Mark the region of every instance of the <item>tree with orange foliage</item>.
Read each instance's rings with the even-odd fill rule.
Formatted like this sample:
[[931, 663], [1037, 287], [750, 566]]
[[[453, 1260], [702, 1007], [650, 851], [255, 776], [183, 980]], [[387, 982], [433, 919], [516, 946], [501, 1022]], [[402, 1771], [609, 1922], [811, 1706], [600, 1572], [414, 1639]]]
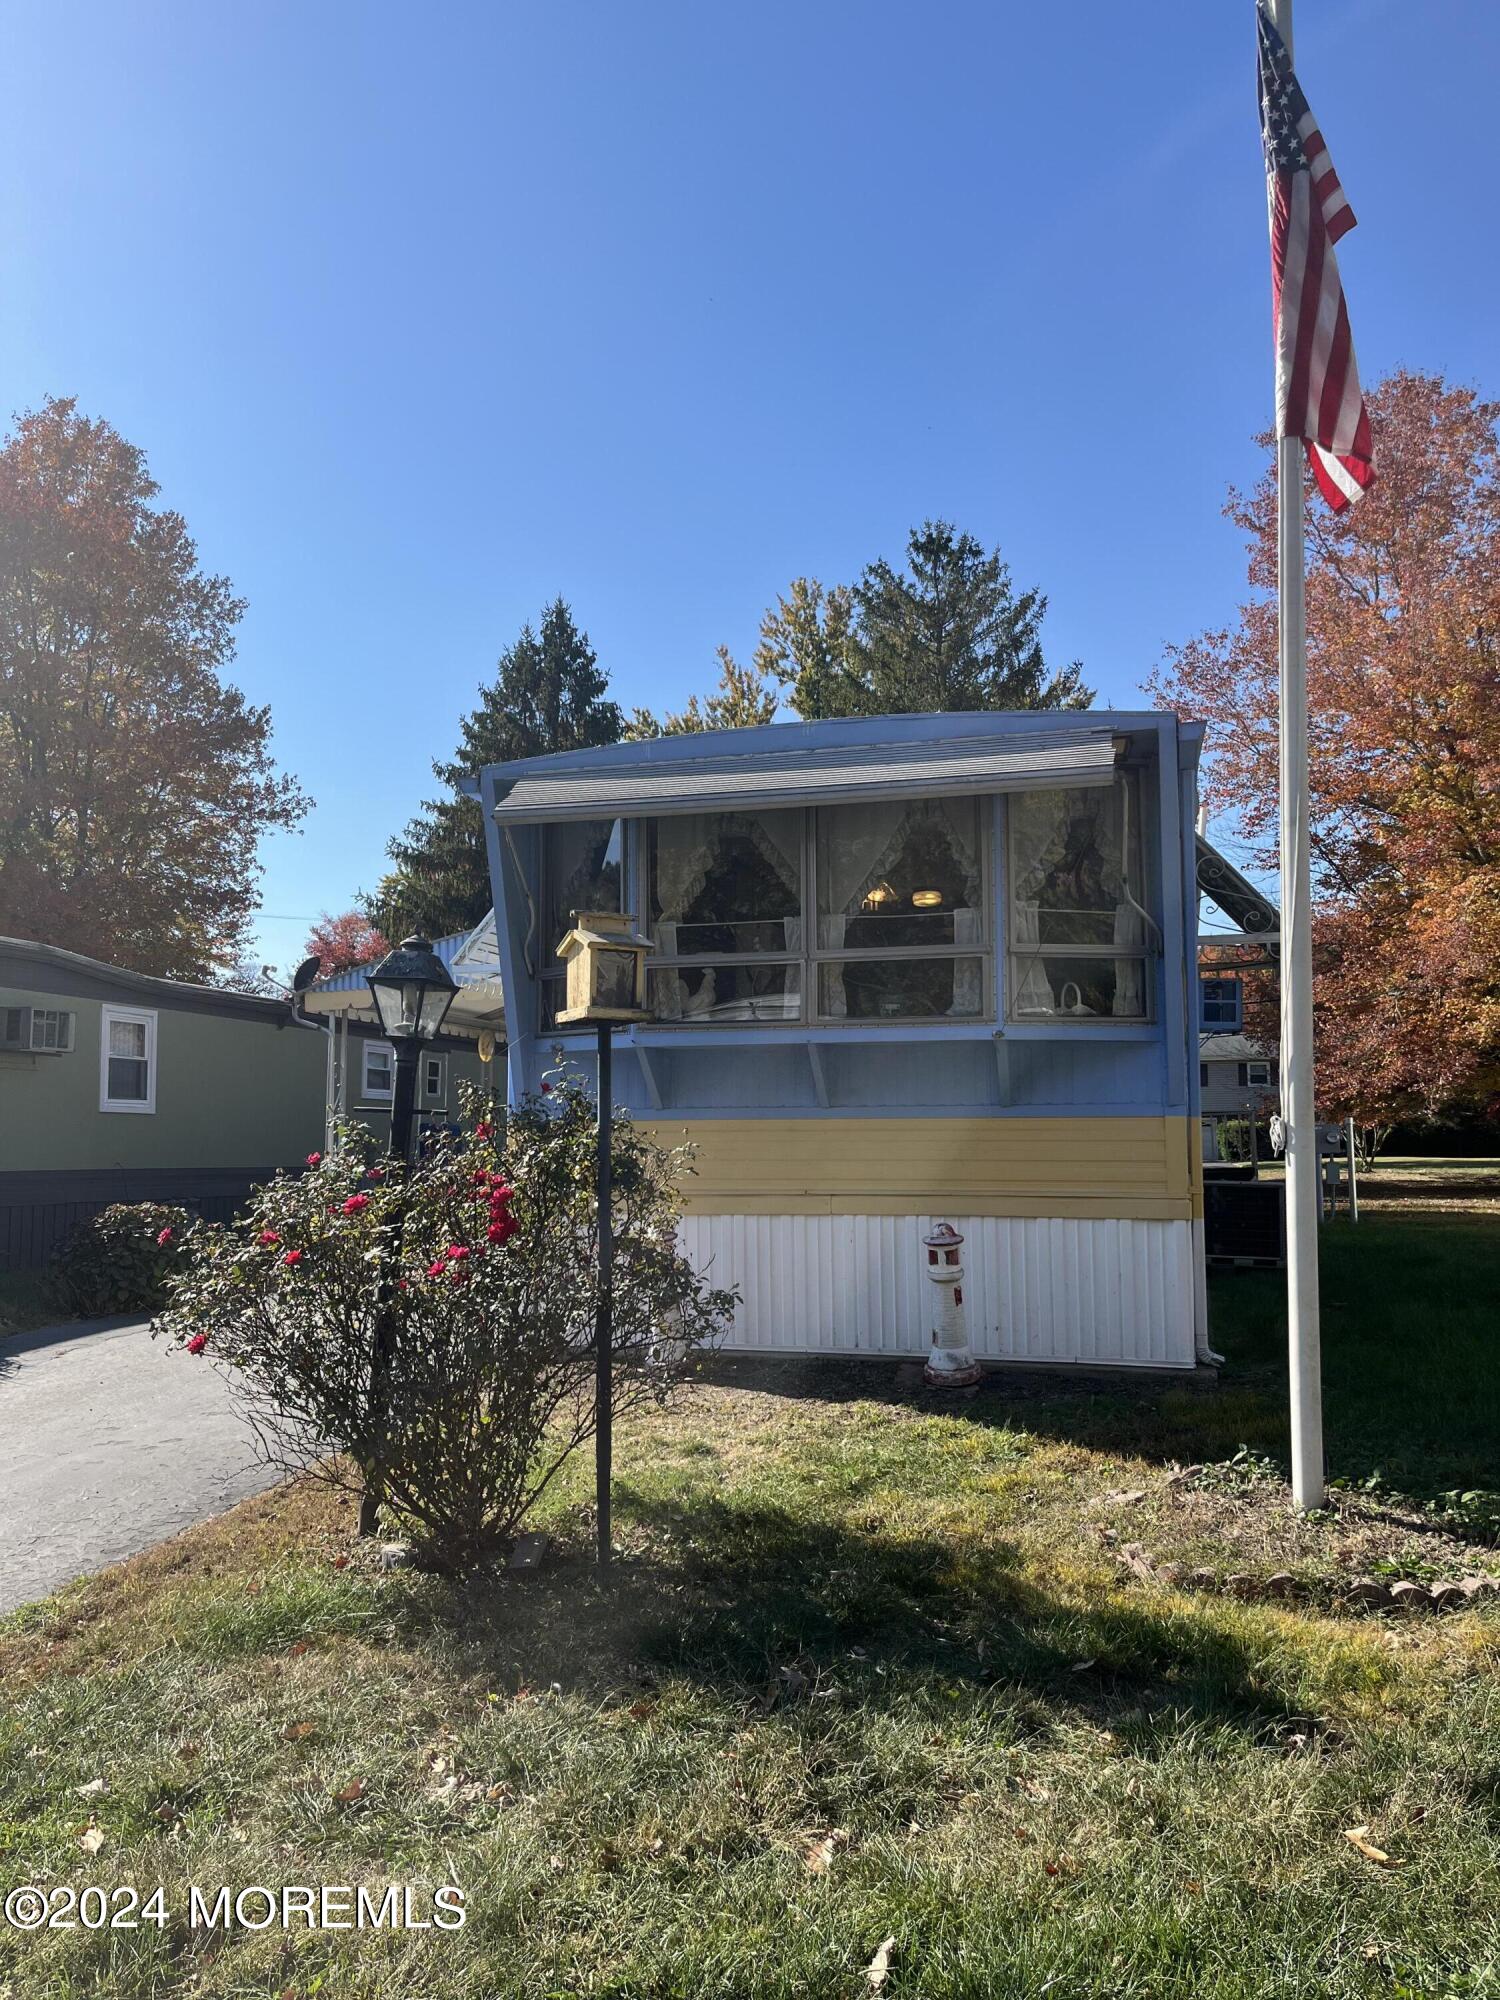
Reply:
[[374, 964], [392, 948], [364, 911], [352, 910], [336, 917], [323, 913], [308, 935], [304, 955], [319, 959], [319, 978]]
[[[1500, 1108], [1500, 406], [1439, 378], [1398, 371], [1369, 396], [1380, 482], [1356, 507], [1337, 517], [1307, 495], [1307, 592], [1317, 1080], [1320, 1114], [1371, 1124]], [[1149, 687], [1164, 706], [1208, 720], [1206, 797], [1212, 811], [1233, 811], [1258, 867], [1275, 868], [1278, 796], [1276, 542], [1274, 463], [1251, 494], [1232, 493], [1226, 512], [1248, 534], [1250, 598], [1235, 624], [1173, 649]], [[1274, 990], [1254, 984], [1247, 1028], [1273, 1046], [1277, 1037]]]
[[182, 516], [159, 506], [143, 453], [105, 423], [80, 416], [73, 401], [55, 399], [21, 417], [0, 451], [0, 932], [67, 947], [145, 973], [202, 980], [243, 952], [257, 901], [257, 846], [264, 831], [294, 826], [309, 804], [293, 780], [276, 772], [269, 755], [270, 717], [223, 678], [243, 608], [226, 579], [203, 573]]

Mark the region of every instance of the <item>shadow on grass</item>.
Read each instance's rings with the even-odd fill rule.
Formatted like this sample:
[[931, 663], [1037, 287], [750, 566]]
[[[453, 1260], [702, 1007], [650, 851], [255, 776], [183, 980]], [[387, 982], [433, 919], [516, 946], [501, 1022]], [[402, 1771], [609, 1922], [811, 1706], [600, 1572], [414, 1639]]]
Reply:
[[1145, 1753], [1192, 1733], [1226, 1729], [1241, 1738], [1273, 1740], [1307, 1716], [1310, 1702], [1295, 1647], [1278, 1662], [1263, 1633], [1239, 1635], [1233, 1622], [1199, 1615], [1177, 1599], [1123, 1601], [1116, 1593], [1052, 1596], [1021, 1573], [1013, 1544], [898, 1535], [801, 1516], [772, 1504], [696, 1497], [686, 1509], [620, 1482], [615, 1499], [621, 1522], [650, 1532], [655, 1554], [621, 1560], [611, 1583], [601, 1588], [585, 1560], [556, 1562], [532, 1584], [472, 1582], [411, 1605], [412, 1615], [440, 1625], [461, 1673], [496, 1684], [600, 1693], [627, 1680], [643, 1690], [683, 1682], [749, 1714], [794, 1710], [830, 1727], [848, 1710], [892, 1712], [940, 1730], [951, 1724], [957, 1701], [987, 1703], [1017, 1736], [1037, 1735], [1066, 1720], [1107, 1727]]

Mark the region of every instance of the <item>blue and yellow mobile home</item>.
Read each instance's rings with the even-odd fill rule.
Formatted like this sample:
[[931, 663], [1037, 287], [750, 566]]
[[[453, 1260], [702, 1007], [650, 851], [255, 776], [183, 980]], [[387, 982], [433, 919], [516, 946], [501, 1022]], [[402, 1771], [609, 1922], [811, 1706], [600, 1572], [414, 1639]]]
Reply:
[[555, 951], [574, 910], [621, 909], [651, 938], [650, 1021], [616, 1036], [616, 1097], [670, 1140], [686, 1134], [700, 1148], [682, 1233], [689, 1254], [743, 1294], [730, 1343], [750, 1350], [921, 1355], [929, 1345], [921, 1237], [941, 1218], [965, 1233], [970, 1342], [980, 1359], [1191, 1370], [1206, 1353], [1197, 1092], [1195, 805], [1201, 729], [1162, 712], [1016, 712], [844, 719], [677, 736], [489, 767], [473, 782], [487, 825], [514, 1101], [563, 1056], [591, 1066], [592, 1034], [557, 1026], [563, 971]]

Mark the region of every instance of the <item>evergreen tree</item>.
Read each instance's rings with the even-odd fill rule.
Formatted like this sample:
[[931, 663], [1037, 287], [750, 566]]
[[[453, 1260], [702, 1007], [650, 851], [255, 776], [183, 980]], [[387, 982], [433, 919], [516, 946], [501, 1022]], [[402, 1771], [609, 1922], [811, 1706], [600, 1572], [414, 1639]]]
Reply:
[[366, 904], [370, 918], [387, 937], [398, 938], [415, 929], [432, 938], [472, 928], [490, 911], [493, 899], [479, 802], [457, 791], [458, 783], [487, 764], [602, 745], [619, 740], [625, 721], [617, 704], [607, 698], [607, 682], [586, 635], [578, 630], [568, 604], [559, 596], [543, 612], [539, 630], [527, 625], [500, 657], [494, 682], [480, 690], [480, 705], [463, 720], [454, 759], [433, 763], [434, 774], [446, 789], [441, 797], [429, 801], [387, 848], [395, 866]]
[[722, 667], [718, 689], [701, 702], [696, 695], [690, 696], [685, 710], [658, 719], [649, 709], [634, 708], [624, 733], [628, 740], [642, 740], [668, 735], [753, 726], [774, 722], [780, 701], [771, 677], [757, 654], [749, 667], [737, 663], [726, 645], [716, 649]]
[[978, 541], [943, 521], [928, 521], [908, 536], [907, 569], [898, 573], [884, 559], [868, 565], [854, 591], [849, 663], [858, 688], [858, 707], [843, 712], [904, 713], [998, 709], [1073, 709], [1089, 707], [1093, 692], [1082, 685], [1079, 662], [1052, 672], [1044, 662], [1039, 633], [1048, 600], [1035, 589], [1014, 595], [1008, 567], [996, 551], [987, 553]]
[[809, 720], [867, 712], [865, 694], [852, 661], [853, 592], [846, 586], [825, 587], [815, 579], [797, 578], [764, 616], [754, 661], [766, 678], [774, 677], [790, 688], [789, 702], [800, 718]]

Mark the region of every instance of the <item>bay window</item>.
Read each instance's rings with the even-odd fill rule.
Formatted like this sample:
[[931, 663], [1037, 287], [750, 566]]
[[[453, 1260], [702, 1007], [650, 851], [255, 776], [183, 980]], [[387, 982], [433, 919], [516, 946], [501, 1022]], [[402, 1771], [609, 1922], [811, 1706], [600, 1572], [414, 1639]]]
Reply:
[[[995, 1008], [995, 894], [990, 839], [997, 801], [984, 795], [873, 800], [803, 808], [665, 814], [632, 822], [628, 854], [624, 822], [604, 819], [548, 827], [543, 839], [542, 1029], [552, 1026], [563, 987], [554, 948], [578, 909], [632, 910], [652, 941], [647, 998], [654, 1019], [670, 1024], [958, 1022], [993, 1019]], [[1148, 1019], [1148, 956], [1159, 934], [1144, 905], [1139, 818], [1131, 777], [1107, 785], [1009, 794], [1005, 799], [1008, 1010], [1011, 1019]]]
[[1138, 812], [1132, 778], [1126, 773], [1111, 786], [1032, 791], [1010, 795], [1007, 802], [1008, 841], [1009, 1011], [1012, 1020], [1067, 1018], [1147, 1019], [1146, 947], [1157, 928], [1143, 906]]

